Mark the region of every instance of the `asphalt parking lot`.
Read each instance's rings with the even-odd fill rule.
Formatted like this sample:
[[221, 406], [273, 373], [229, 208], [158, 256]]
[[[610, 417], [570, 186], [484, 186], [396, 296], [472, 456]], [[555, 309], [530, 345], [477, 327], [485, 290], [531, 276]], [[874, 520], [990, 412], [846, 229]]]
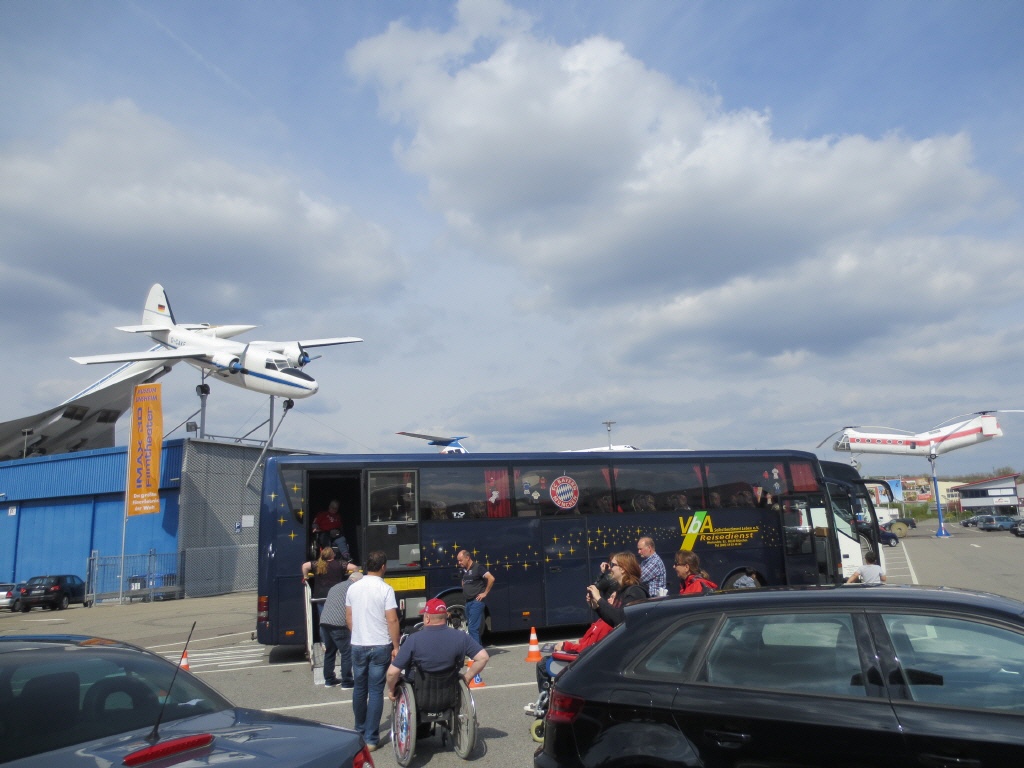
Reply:
[[[76, 605], [64, 611], [34, 610], [26, 614], [0, 611], [0, 634], [67, 633], [95, 635], [133, 642], [177, 661], [192, 625], [196, 625], [188, 651], [189, 669], [238, 704], [345, 726], [352, 726], [351, 691], [313, 685], [313, 675], [300, 648], [261, 646], [254, 640], [256, 597], [253, 592], [214, 597], [150, 603], [101, 604], [88, 609]], [[936, 537], [936, 524], [925, 522], [909, 533], [900, 546], [884, 550], [890, 584], [938, 584], [985, 590], [1024, 600], [1024, 588], [1019, 579], [1024, 540], [1004, 532], [986, 532], [949, 526], [951, 537]], [[489, 639], [492, 659], [483, 676], [485, 686], [474, 690], [480, 723], [478, 746], [471, 761], [483, 768], [530, 764], [535, 747], [528, 730], [531, 720], [523, 712], [523, 705], [536, 698], [534, 664], [527, 662], [529, 630], [521, 632]], [[414, 765], [446, 768], [465, 764], [436, 739], [427, 739], [418, 747]], [[389, 746], [373, 754], [377, 766], [397, 765]], [[540, 633], [541, 642], [577, 636], [582, 628], [568, 632]], [[386, 706], [382, 734], [388, 728], [388, 710]]]

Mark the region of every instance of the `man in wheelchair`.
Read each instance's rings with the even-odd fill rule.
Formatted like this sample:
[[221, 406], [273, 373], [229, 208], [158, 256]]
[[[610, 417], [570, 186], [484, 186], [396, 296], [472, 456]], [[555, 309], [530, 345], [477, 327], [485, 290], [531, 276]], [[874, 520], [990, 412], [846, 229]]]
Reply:
[[[447, 607], [442, 599], [428, 600], [423, 611], [424, 621], [422, 629], [405, 637], [387, 671], [386, 690], [388, 697], [394, 704], [392, 720], [392, 741], [399, 764], [405, 766], [413, 756], [417, 737], [423, 737], [431, 733], [435, 724], [442, 724], [451, 735], [457, 754], [465, 759], [475, 744], [476, 721], [475, 710], [468, 688], [469, 682], [484, 669], [489, 660], [487, 651], [468, 634], [447, 626]], [[471, 664], [463, 671], [464, 661], [471, 658]]]
[[394, 701], [396, 696], [396, 686], [403, 675], [407, 681], [411, 681], [421, 698], [427, 692], [420, 693], [421, 681], [415, 680], [415, 670], [419, 670], [433, 679], [446, 672], [454, 680], [463, 667], [464, 659], [469, 658], [472, 662], [462, 675], [468, 685], [484, 668], [489, 660], [489, 653], [466, 633], [447, 626], [447, 606], [443, 600], [435, 598], [428, 601], [423, 610], [424, 621], [422, 630], [411, 634], [403, 641], [387, 672], [387, 692], [389, 700]]

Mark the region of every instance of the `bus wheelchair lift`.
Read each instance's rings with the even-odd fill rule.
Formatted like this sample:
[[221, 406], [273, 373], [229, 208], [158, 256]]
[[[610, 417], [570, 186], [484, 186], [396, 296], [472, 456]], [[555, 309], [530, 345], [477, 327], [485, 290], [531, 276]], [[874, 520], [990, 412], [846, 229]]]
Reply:
[[440, 730], [442, 744], [446, 744], [450, 736], [454, 751], [461, 759], [467, 759], [475, 747], [477, 735], [477, 720], [475, 702], [471, 692], [458, 667], [448, 671], [432, 673], [423, 671], [417, 664], [412, 672], [404, 671], [396, 687], [396, 696], [393, 704], [391, 724], [391, 738], [396, 760], [403, 768], [411, 762], [419, 739], [428, 738]]

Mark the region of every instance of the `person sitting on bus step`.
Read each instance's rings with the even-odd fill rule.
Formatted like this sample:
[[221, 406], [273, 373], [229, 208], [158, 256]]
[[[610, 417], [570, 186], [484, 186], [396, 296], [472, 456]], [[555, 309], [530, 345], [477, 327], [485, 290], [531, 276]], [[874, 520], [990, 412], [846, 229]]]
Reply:
[[849, 584], [859, 581], [865, 584], [878, 584], [886, 582], [886, 576], [884, 571], [878, 564], [878, 556], [872, 551], [868, 551], [864, 556], [865, 563], [857, 568], [855, 572], [845, 581]]
[[700, 594], [717, 589], [718, 585], [710, 580], [709, 575], [701, 569], [699, 555], [689, 550], [680, 550], [675, 553], [674, 562], [674, 569], [680, 581], [679, 594]]
[[608, 573], [617, 586], [616, 591], [607, 597], [603, 597], [598, 585], [589, 585], [588, 590], [588, 604], [592, 603], [600, 618], [604, 619], [613, 628], [623, 621], [625, 606], [647, 598], [647, 593], [641, 585], [640, 567], [635, 556], [629, 552], [618, 552], [610, 557]]
[[352, 560], [348, 543], [342, 533], [343, 523], [340, 513], [338, 500], [331, 500], [327, 509], [317, 514], [313, 521], [312, 530], [317, 545], [321, 548], [332, 546], [336, 547], [344, 559]]
[[489, 653], [467, 633], [447, 626], [448, 607], [442, 599], [434, 598], [428, 600], [422, 611], [424, 621], [422, 631], [410, 633], [401, 644], [386, 673], [386, 689], [389, 700], [394, 701], [396, 697], [396, 686], [403, 671], [407, 672], [417, 664], [424, 672], [439, 673], [457, 669], [462, 670], [465, 658], [472, 659], [471, 665], [462, 673], [467, 685], [483, 670], [489, 660]]

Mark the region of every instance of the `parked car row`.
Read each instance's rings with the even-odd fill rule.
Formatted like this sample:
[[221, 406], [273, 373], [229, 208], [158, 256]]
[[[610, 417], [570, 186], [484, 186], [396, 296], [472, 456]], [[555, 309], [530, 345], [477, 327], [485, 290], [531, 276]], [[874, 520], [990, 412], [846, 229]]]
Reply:
[[8, 608], [12, 611], [28, 612], [33, 606], [46, 607], [52, 610], [62, 610], [73, 604], [82, 604], [88, 608], [92, 603], [86, 599], [86, 584], [78, 575], [68, 574], [36, 576], [21, 584], [6, 583], [0, 585], [0, 608]]
[[646, 601], [626, 608], [624, 623], [568, 666], [555, 681], [545, 721], [544, 742], [534, 757], [534, 768], [587, 768], [605, 765], [658, 765], [675, 767], [798, 766], [821, 768], [837, 766], [1010, 766], [1024, 762], [1024, 602], [994, 595], [946, 588], [859, 585], [840, 587], [745, 590]]
[[0, 638], [0, 759], [12, 768], [48, 766], [165, 766], [245, 762], [246, 766], [344, 766], [373, 768], [373, 760], [360, 735], [354, 731], [269, 712], [238, 708], [192, 674], [150, 651], [117, 641], [83, 636], [4, 636]]
[[1024, 518], [1015, 516], [984, 514], [970, 516], [961, 521], [962, 527], [976, 527], [980, 530], [1013, 530], [1014, 525], [1020, 522], [1024, 521]]

